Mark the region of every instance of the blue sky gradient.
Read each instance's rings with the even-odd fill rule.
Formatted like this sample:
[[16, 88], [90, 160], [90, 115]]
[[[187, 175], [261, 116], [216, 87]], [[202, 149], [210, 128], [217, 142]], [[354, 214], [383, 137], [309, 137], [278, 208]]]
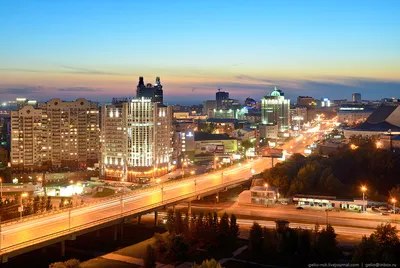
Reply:
[[[78, 95], [84, 97], [105, 100], [117, 95], [123, 96], [134, 95], [138, 76], [143, 76], [152, 83], [156, 76], [161, 76], [165, 90], [166, 99], [197, 103], [201, 99], [212, 98], [218, 86], [230, 91], [232, 96], [240, 99], [250, 95], [257, 99], [277, 85], [291, 97], [299, 95], [313, 94], [317, 97], [327, 96], [333, 98], [350, 97], [353, 90], [361, 92], [366, 98], [400, 97], [400, 1], [251, 1], [214, 1], [140, 1], [80, 0], [54, 1], [6, 0], [0, 2], [0, 99], [13, 99], [25, 92], [29, 98], [44, 99], [53, 97], [74, 98]], [[194, 94], [182, 94], [185, 90]]]

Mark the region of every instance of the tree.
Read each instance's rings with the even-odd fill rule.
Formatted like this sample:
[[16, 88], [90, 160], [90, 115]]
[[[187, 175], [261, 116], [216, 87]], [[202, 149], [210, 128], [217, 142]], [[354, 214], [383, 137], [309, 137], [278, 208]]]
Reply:
[[340, 252], [337, 246], [336, 234], [333, 227], [329, 224], [328, 224], [326, 228], [324, 228], [318, 233], [317, 240], [315, 245], [315, 249], [317, 254], [317, 258], [319, 261], [332, 262], [337, 260], [339, 256]]
[[46, 211], [51, 211], [52, 210], [52, 206], [51, 197], [49, 196], [47, 197], [46, 206]]
[[398, 263], [400, 260], [399, 256], [400, 250], [400, 242], [397, 233], [396, 227], [389, 224], [382, 224], [378, 225], [374, 233], [368, 237], [364, 236], [361, 243], [357, 246], [353, 255], [353, 262], [362, 263], [372, 263], [377, 262], [394, 263]]
[[370, 235], [370, 237], [363, 236], [362, 239], [361, 243], [356, 247], [353, 256], [352, 261], [356, 263], [374, 263], [378, 262], [378, 258], [377, 254], [378, 250], [378, 244], [376, 240], [374, 235]]
[[397, 231], [396, 226], [391, 226], [390, 222], [385, 224], [379, 224], [373, 234], [379, 246], [384, 247], [393, 247], [399, 244], [399, 238], [397, 235]]
[[189, 244], [185, 241], [184, 236], [180, 234], [176, 235], [177, 234], [172, 234], [169, 236], [169, 240], [167, 244], [167, 255], [173, 259], [176, 260], [184, 260], [189, 249]]
[[49, 265], [49, 268], [77, 268], [81, 267], [80, 265], [80, 261], [76, 259], [71, 259], [64, 262], [56, 262]]
[[400, 198], [400, 184], [397, 184], [396, 186], [392, 188], [389, 192], [389, 197], [394, 198], [397, 200], [399, 200]]
[[175, 213], [175, 217], [174, 228], [173, 228], [177, 234], [182, 234], [184, 229], [182, 218], [182, 215], [180, 211], [178, 210], [176, 210]]
[[246, 153], [249, 149], [254, 147], [254, 144], [249, 140], [244, 140], [243, 142], [242, 140], [240, 144], [243, 149], [244, 153], [246, 154]]
[[256, 253], [260, 253], [262, 249], [263, 243], [263, 231], [261, 226], [256, 222], [254, 222], [250, 230], [249, 239], [249, 248], [252, 252]]
[[195, 227], [195, 236], [197, 240], [204, 241], [204, 232], [205, 228], [204, 219], [204, 214], [202, 211], [199, 215], [199, 217], [197, 219]]
[[192, 267], [195, 268], [222, 268], [221, 264], [217, 261], [215, 259], [211, 259], [209, 260], [204, 260], [201, 265], [196, 265], [196, 264]]
[[62, 208], [64, 208], [65, 204], [64, 205], [65, 201], [65, 198], [63, 197], [62, 196], [60, 202], [59, 206], [60, 210]]
[[229, 217], [227, 213], [225, 212], [221, 218], [219, 223], [218, 230], [218, 240], [221, 245], [225, 245], [229, 243], [229, 233], [230, 229], [229, 222]]
[[234, 245], [236, 242], [240, 233], [239, 225], [237, 223], [237, 219], [235, 215], [236, 214], [231, 214], [229, 225], [229, 237], [232, 244]]
[[46, 210], [46, 198], [47, 197], [43, 196], [40, 198], [40, 211], [43, 212]]
[[40, 200], [39, 196], [36, 196], [33, 201], [33, 213], [35, 214], [39, 212], [40, 210]]
[[216, 125], [213, 123], [207, 123], [205, 126], [200, 129], [200, 132], [204, 132], [207, 133], [212, 134], [214, 133], [216, 129]]
[[167, 215], [166, 224], [166, 228], [169, 233], [173, 233], [171, 232], [175, 231], [175, 218], [173, 210], [168, 210]]
[[147, 248], [146, 255], [144, 259], [144, 267], [147, 268], [151, 268], [156, 267], [156, 263], [157, 255], [156, 250], [150, 245], [148, 245]]
[[67, 268], [79, 268], [80, 266], [80, 261], [76, 259], [72, 259], [68, 260], [64, 262]]

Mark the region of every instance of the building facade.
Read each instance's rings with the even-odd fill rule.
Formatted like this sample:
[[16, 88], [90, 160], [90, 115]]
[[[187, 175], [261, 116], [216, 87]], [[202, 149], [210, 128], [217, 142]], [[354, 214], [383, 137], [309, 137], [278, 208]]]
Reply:
[[47, 169], [65, 167], [76, 168], [90, 166], [94, 166], [99, 161], [99, 117], [98, 104], [82, 99], [70, 102], [65, 102], [58, 99], [53, 99], [48, 102], [40, 105], [38, 109], [31, 106], [25, 106], [18, 110], [11, 112], [11, 163], [14, 170], [27, 170], [31, 171], [41, 169]]
[[289, 129], [290, 119], [290, 112], [289, 114], [290, 106], [290, 100], [285, 98], [283, 92], [275, 87], [274, 91], [268, 96], [263, 97], [261, 101], [262, 101], [261, 113], [262, 119], [262, 124], [267, 125], [272, 125], [277, 124], [280, 132], [284, 132]]
[[293, 127], [296, 126], [299, 128], [305, 123], [308, 122], [307, 109], [307, 107], [303, 106], [295, 106], [290, 108], [290, 117], [291, 123]]
[[223, 106], [223, 102], [224, 100], [228, 100], [229, 98], [229, 92], [220, 91], [222, 90], [220, 89], [219, 88], [217, 93], [216, 91], [216, 98], [217, 108], [219, 108]]
[[156, 102], [152, 102], [150, 98], [136, 98], [128, 101], [102, 107], [103, 110], [101, 138], [102, 145], [101, 170], [106, 179], [136, 181], [148, 180], [159, 175], [167, 173], [171, 167], [170, 163], [172, 152], [172, 108]]

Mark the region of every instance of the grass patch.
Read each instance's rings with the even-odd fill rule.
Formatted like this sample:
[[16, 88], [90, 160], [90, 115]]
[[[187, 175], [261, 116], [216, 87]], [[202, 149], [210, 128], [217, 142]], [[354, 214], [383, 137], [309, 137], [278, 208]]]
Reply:
[[[152, 245], [154, 244], [156, 240], [152, 237], [153, 238], [148, 239], [136, 244], [126, 247], [115, 252], [113, 253], [126, 256], [130, 256], [130, 257], [143, 259], [146, 256], [147, 248], [148, 245]], [[166, 236], [167, 234], [168, 233], [164, 233], [163, 236]]]
[[130, 268], [141, 267], [136, 265], [119, 261], [106, 259], [102, 258], [95, 258], [82, 263], [81, 263], [80, 267], [85, 268], [100, 268], [98, 267], [107, 268]]
[[103, 188], [102, 192], [97, 192], [91, 197], [96, 198], [100, 198], [109, 196], [114, 195], [115, 195], [115, 190], [114, 190], [107, 188]]

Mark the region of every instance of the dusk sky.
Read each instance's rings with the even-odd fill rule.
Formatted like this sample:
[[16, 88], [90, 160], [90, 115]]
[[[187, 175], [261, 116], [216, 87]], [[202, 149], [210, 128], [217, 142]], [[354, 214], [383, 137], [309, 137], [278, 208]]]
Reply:
[[67, 100], [83, 97], [93, 100], [106, 101], [114, 97], [135, 96], [138, 76], [145, 76], [145, 82], [154, 83], [156, 76], [160, 76], [164, 87], [164, 95], [167, 103], [199, 103], [203, 100], [215, 98], [215, 93], [218, 87], [230, 92], [231, 97], [242, 101], [249, 96], [257, 99], [270, 92], [275, 85], [292, 98], [302, 95], [310, 95], [315, 97], [344, 98], [350, 99], [353, 92], [360, 92], [364, 99], [379, 99], [385, 97], [400, 97], [400, 1], [337, 0], [333, 1], [235, 0], [170, 1], [74, 0], [0, 0], [0, 100], [10, 100], [20, 96], [44, 101], [56, 96]]

